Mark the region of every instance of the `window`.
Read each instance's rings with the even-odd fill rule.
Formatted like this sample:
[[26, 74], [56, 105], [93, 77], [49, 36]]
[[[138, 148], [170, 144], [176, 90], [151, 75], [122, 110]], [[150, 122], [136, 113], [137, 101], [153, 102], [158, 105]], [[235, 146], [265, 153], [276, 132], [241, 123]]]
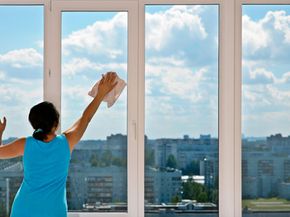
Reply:
[[[0, 117], [7, 116], [7, 124], [5, 132], [3, 136], [3, 144], [8, 143], [16, 138], [31, 135], [33, 131], [28, 121], [28, 116], [31, 105], [41, 102], [43, 99], [43, 31], [44, 27], [43, 14], [43, 6], [0, 6], [0, 98]], [[22, 157], [0, 161], [0, 216], [8, 216], [15, 195], [22, 181], [23, 173]]]
[[157, 216], [161, 213], [165, 212], [164, 216], [169, 216], [173, 213], [179, 213], [182, 217], [184, 212], [193, 214], [201, 212], [208, 216], [208, 212], [217, 217], [218, 205], [218, 44], [219, 38], [218, 33], [219, 25], [218, 12], [220, 8], [216, 5], [147, 5], [145, 11], [145, 125], [145, 216]]
[[[102, 104], [82, 139], [72, 154], [67, 192], [68, 192], [68, 207], [69, 211], [89, 211], [93, 212], [116, 211], [122, 212], [127, 211], [127, 88], [125, 88], [122, 94], [113, 107], [108, 109], [106, 104]], [[87, 93], [103, 72], [115, 70], [121, 78], [127, 82], [127, 31], [128, 27], [127, 23], [128, 19], [127, 12], [62, 12], [62, 130], [67, 129], [80, 117], [81, 113], [92, 99]], [[80, 22], [73, 22], [77, 20]]]
[[[105, 70], [115, 70], [127, 82], [127, 86], [114, 106], [109, 109], [103, 104], [84, 137], [73, 153], [67, 185], [69, 216], [141, 217], [176, 216], [238, 217], [277, 216], [289, 216], [289, 184], [290, 160], [288, 156], [289, 124], [289, 35], [290, 0], [164, 0], [113, 0], [109, 1], [97, 0], [0, 0], [0, 117], [7, 116], [8, 125], [4, 135], [4, 143], [8, 142], [10, 138], [31, 135], [32, 131], [26, 118], [31, 105], [43, 100], [52, 101], [61, 113], [61, 127], [63, 131], [75, 121], [91, 98], [86, 94]], [[0, 161], [0, 216], [6, 217], [23, 176], [21, 158]]]
[[289, 73], [290, 66], [289, 61], [290, 42], [288, 31], [290, 28], [290, 6], [286, 5], [243, 5], [243, 11], [242, 24], [243, 60], [242, 69], [243, 81], [242, 92], [243, 96], [242, 101], [243, 108], [242, 119], [242, 129], [243, 135], [242, 142], [243, 158], [242, 191], [244, 216], [255, 216], [260, 212], [283, 213], [283, 216], [288, 216], [290, 212], [289, 153], [290, 144], [289, 133], [290, 127], [289, 122], [290, 118], [289, 111], [290, 104]]

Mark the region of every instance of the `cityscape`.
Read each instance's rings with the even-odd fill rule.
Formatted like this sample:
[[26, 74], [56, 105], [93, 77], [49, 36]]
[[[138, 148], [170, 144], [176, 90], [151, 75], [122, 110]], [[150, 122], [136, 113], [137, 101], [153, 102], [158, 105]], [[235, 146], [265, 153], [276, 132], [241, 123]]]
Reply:
[[[145, 210], [146, 216], [165, 216], [169, 215], [190, 216], [200, 215], [209, 217], [218, 216], [218, 139], [207, 135], [202, 135], [198, 138], [191, 138], [186, 134], [181, 138], [170, 138], [150, 139], [145, 136]], [[106, 140], [83, 140], [76, 147], [72, 154], [67, 184], [67, 198], [69, 211], [80, 212], [127, 212], [127, 136], [121, 134], [109, 135]], [[273, 215], [273, 211], [290, 216], [290, 136], [284, 138], [280, 133], [265, 138], [243, 137], [242, 183], [243, 205], [244, 216], [256, 216], [255, 214], [263, 211], [267, 217]], [[23, 175], [23, 167], [21, 157], [12, 159], [0, 161], [0, 217], [7, 217], [14, 197], [22, 181]], [[9, 143], [13, 138], [3, 141]]]

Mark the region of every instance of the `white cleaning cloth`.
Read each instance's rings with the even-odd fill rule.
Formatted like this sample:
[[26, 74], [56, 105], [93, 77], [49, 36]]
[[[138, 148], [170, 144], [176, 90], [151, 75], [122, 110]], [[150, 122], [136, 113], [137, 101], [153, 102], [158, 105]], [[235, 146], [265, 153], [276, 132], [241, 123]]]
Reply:
[[[126, 82], [118, 77], [118, 74], [115, 79], [115, 83], [117, 80], [117, 85], [104, 97], [103, 101], [106, 102], [107, 102], [107, 107], [110, 108], [115, 102], [118, 98], [122, 92], [126, 85]], [[95, 97], [96, 96], [98, 92], [98, 88], [100, 81], [100, 79], [92, 88], [88, 93], [91, 97]]]

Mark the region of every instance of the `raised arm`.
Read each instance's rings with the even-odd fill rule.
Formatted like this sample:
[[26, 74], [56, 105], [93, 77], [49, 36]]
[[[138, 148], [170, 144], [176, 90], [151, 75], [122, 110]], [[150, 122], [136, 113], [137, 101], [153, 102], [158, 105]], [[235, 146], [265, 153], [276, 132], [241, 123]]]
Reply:
[[25, 140], [26, 142], [25, 138], [21, 138], [14, 141], [6, 145], [2, 145], [2, 136], [4, 131], [6, 127], [6, 119], [4, 116], [3, 122], [0, 120], [0, 159], [8, 159], [20, 156], [22, 156], [24, 152]]
[[72, 127], [71, 127], [63, 133], [66, 137], [69, 143], [70, 148], [71, 152], [76, 144], [79, 142], [82, 137], [88, 126], [88, 125], [96, 112], [103, 99], [106, 95], [108, 93], [116, 86], [117, 82], [113, 83], [116, 77], [116, 73], [112, 72], [109, 72], [102, 78], [98, 87], [98, 92], [96, 96], [88, 106], [87, 106], [82, 115], [73, 125]]

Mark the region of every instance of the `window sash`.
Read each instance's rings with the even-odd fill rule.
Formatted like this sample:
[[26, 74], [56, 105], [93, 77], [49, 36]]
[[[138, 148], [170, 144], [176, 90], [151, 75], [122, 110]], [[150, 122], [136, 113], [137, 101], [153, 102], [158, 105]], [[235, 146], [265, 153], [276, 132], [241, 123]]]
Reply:
[[[137, 192], [138, 188], [137, 175], [137, 157], [135, 153], [137, 152], [137, 138], [136, 131], [138, 122], [137, 117], [137, 103], [133, 103], [137, 101], [137, 65], [138, 61], [137, 56], [137, 49], [138, 45], [137, 43], [138, 35], [136, 30], [137, 28], [137, 6], [136, 2], [130, 1], [115, 2], [101, 1], [96, 2], [90, 1], [54, 1], [52, 7], [51, 17], [52, 23], [51, 23], [53, 35], [52, 43], [50, 47], [55, 51], [49, 54], [53, 53], [51, 65], [56, 72], [60, 72], [61, 70], [61, 12], [67, 11], [71, 12], [76, 11], [93, 11], [97, 12], [106, 11], [128, 11], [128, 66], [127, 64], [128, 71], [128, 93], [127, 120], [127, 146], [127, 157], [128, 155], [127, 164], [127, 199], [128, 206], [127, 213], [81, 213], [69, 212], [69, 216], [90, 216], [99, 217], [103, 216], [112, 217], [119, 216], [130, 217], [137, 216]], [[58, 93], [52, 93], [54, 94], [61, 94], [60, 88], [61, 74], [57, 73], [51, 76], [57, 76], [52, 80], [57, 80], [58, 88]], [[60, 100], [60, 95], [56, 98]], [[55, 95], [51, 96], [55, 99]], [[49, 87], [54, 84], [54, 81]], [[58, 101], [59, 105], [60, 101]]]
[[265, 5], [270, 4], [277, 5], [290, 4], [290, 0], [235, 0], [235, 45], [234, 43], [235, 51], [235, 82], [234, 80], [235, 88], [235, 98], [234, 102], [235, 110], [235, 115], [234, 119], [235, 125], [235, 154], [234, 152], [235, 158], [235, 184], [236, 186], [235, 190], [239, 190], [239, 194], [235, 196], [235, 217], [241, 217], [242, 215], [242, 154], [242, 109], [241, 111], [242, 105], [242, 6], [246, 4], [249, 5], [255, 5], [260, 4]]

